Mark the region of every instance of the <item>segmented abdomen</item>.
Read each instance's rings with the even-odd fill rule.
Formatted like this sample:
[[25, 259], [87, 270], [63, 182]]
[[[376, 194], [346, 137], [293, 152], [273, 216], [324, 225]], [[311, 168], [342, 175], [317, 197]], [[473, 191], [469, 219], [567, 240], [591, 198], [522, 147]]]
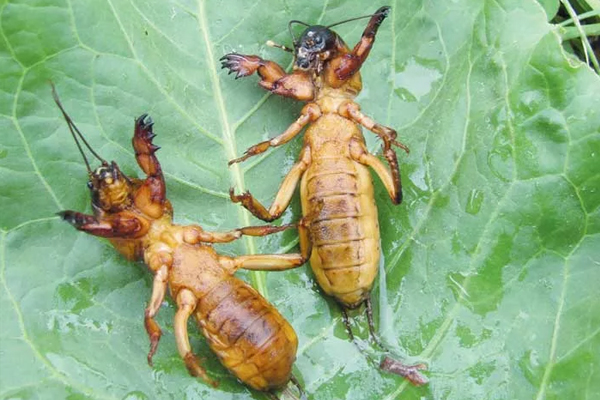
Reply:
[[310, 263], [318, 282], [325, 292], [333, 296], [348, 308], [359, 306], [368, 296], [378, 269], [379, 255], [379, 234], [376, 207], [373, 196], [373, 189], [369, 172], [364, 166], [346, 157], [315, 159], [303, 177], [301, 188], [303, 215], [310, 219], [310, 233], [313, 246]]
[[219, 357], [223, 365], [245, 383], [258, 390], [268, 390], [282, 387], [288, 382], [296, 355], [297, 345], [297, 338], [293, 329], [280, 313], [255, 290], [241, 280], [234, 277], [226, 277], [200, 298], [196, 310], [196, 318], [211, 348]]

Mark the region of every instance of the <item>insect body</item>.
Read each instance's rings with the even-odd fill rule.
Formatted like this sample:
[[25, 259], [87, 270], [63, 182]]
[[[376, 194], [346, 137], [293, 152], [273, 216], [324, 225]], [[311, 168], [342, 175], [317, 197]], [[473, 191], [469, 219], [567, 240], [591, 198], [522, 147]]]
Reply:
[[[154, 318], [158, 312], [168, 287], [177, 307], [174, 323], [174, 332], [179, 352], [191, 374], [215, 385], [192, 351], [188, 338], [187, 323], [190, 316], [195, 318], [209, 345], [225, 367], [242, 381], [254, 389], [268, 391], [283, 387], [290, 378], [298, 342], [294, 330], [276, 309], [251, 287], [233, 275], [238, 268], [260, 269], [264, 266], [287, 268], [302, 264], [304, 260], [299, 254], [273, 255], [256, 255], [233, 257], [219, 255], [209, 244], [230, 242], [244, 235], [261, 236], [280, 231], [289, 227], [247, 227], [223, 233], [206, 232], [198, 225], [183, 226], [172, 223], [172, 207], [166, 196], [165, 184], [160, 165], [154, 153], [159, 148], [152, 144], [153, 132], [151, 119], [144, 114], [136, 120], [133, 144], [138, 164], [146, 174], [146, 179], [131, 179], [123, 174], [116, 163], [108, 163], [95, 153], [64, 110], [55, 93], [53, 93], [88, 167], [93, 216], [73, 211], [62, 211], [59, 215], [77, 229], [93, 235], [107, 238], [126, 258], [143, 260], [154, 275], [152, 295], [145, 312], [145, 326], [150, 339], [148, 361], [151, 366], [161, 335], [161, 330]], [[81, 146], [81, 141], [102, 163], [95, 171], [91, 169]]]
[[[382, 181], [393, 203], [399, 205], [403, 199], [398, 161], [393, 145], [409, 151], [404, 145], [396, 141], [396, 131], [375, 122], [360, 111], [360, 106], [353, 100], [362, 88], [359, 70], [369, 53], [380, 25], [389, 13], [389, 7], [382, 7], [371, 16], [359, 42], [351, 51], [330, 26], [310, 26], [298, 21], [291, 21], [290, 25], [298, 23], [308, 26], [298, 40], [294, 39], [294, 50], [275, 45], [294, 53], [293, 71], [288, 74], [276, 63], [252, 55], [228, 54], [222, 58], [222, 66], [236, 73], [236, 78], [257, 73], [261, 79], [259, 85], [273, 93], [307, 102], [299, 117], [285, 132], [274, 138], [250, 147], [243, 156], [229, 163], [241, 162], [268, 149], [286, 143], [308, 126], [299, 159], [285, 178], [271, 206], [267, 209], [248, 192], [238, 195], [231, 191], [231, 201], [239, 202], [255, 216], [267, 222], [279, 218], [288, 205], [299, 181], [305, 229], [300, 229], [300, 244], [303, 255], [309, 256], [312, 269], [321, 288], [341, 304], [348, 332], [352, 336], [345, 310], [355, 308], [365, 303], [372, 337], [379, 343], [374, 333], [370, 299], [370, 294], [378, 269], [380, 254], [380, 237], [372, 183], [368, 167], [372, 168]], [[360, 126], [368, 128], [383, 140], [383, 154], [390, 168], [367, 150]], [[406, 375], [417, 384], [425, 383], [415, 370]]]

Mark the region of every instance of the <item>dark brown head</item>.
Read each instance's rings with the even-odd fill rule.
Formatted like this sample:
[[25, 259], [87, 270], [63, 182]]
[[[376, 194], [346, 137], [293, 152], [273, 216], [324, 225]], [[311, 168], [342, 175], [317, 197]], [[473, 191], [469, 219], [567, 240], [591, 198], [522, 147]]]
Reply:
[[[89, 178], [87, 185], [91, 192], [92, 204], [95, 212], [101, 210], [107, 212], [117, 212], [129, 206], [132, 202], [133, 186], [129, 178], [121, 172], [118, 166], [114, 161], [109, 163], [97, 154], [87, 141], [83, 135], [66, 112], [59, 99], [54, 87], [52, 85], [52, 93], [55, 101], [62, 113], [67, 123], [73, 138], [82, 156], [88, 171]], [[94, 170], [92, 170], [81, 144], [82, 143], [94, 157], [100, 161], [101, 165]]]
[[318, 25], [314, 25], [308, 27], [301, 35], [299, 39], [294, 44], [294, 53], [295, 55], [294, 68], [302, 70], [319, 70], [322, 63], [330, 59], [337, 53], [340, 46], [343, 46], [343, 42], [335, 32], [325, 26]]
[[[310, 25], [298, 20], [289, 21], [288, 28], [293, 39], [294, 49], [288, 49], [283, 46], [278, 46], [294, 53], [294, 69], [319, 72], [323, 68], [323, 63], [335, 57], [340, 51], [349, 50], [340, 36], [330, 28], [348, 22], [366, 18], [378, 17], [383, 19], [388, 15], [390, 8], [386, 6], [379, 9], [373, 14], [349, 19], [326, 26], [318, 25]], [[299, 24], [307, 27], [297, 40], [291, 29], [293, 24]]]

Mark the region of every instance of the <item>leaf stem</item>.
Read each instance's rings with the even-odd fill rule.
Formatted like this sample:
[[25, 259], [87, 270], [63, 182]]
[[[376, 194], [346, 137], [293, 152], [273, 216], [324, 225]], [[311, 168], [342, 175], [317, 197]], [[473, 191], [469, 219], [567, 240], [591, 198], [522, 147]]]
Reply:
[[[575, 27], [567, 27], [562, 29], [561, 37], [563, 41], [568, 40], [574, 39], [580, 36], [580, 31]], [[583, 24], [582, 28], [584, 32], [587, 37], [592, 36], [600, 36], [600, 23], [596, 23], [598, 24], [584, 25]]]
[[[596, 16], [600, 16], [600, 10], [593, 10], [578, 15], [577, 18], [578, 16], [579, 21]], [[569, 19], [563, 21], [555, 25], [560, 26], [565, 26], [574, 23], [574, 19], [573, 18], [569, 18]]]
[[561, 0], [561, 2], [564, 6], [567, 12], [573, 21], [578, 31], [583, 45], [586, 58], [586, 61], [589, 65], [590, 59], [597, 73], [600, 74], [600, 65], [588, 40], [580, 22], [579, 18], [571, 5], [568, 0]]

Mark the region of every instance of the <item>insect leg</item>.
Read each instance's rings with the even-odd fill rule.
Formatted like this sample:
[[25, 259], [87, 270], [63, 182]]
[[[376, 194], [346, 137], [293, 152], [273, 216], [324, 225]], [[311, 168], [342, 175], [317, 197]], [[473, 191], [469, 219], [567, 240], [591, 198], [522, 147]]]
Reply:
[[383, 140], [385, 147], [391, 147], [392, 144], [403, 149], [406, 153], [410, 153], [408, 147], [402, 143], [396, 140], [397, 132], [391, 128], [387, 127], [375, 122], [375, 121], [361, 112], [358, 104], [352, 101], [346, 101], [339, 107], [338, 111], [340, 115], [353, 121], [363, 126], [377, 135]]
[[309, 259], [312, 253], [312, 240], [309, 227], [312, 220], [312, 216], [304, 216], [298, 224], [298, 228], [300, 251], [302, 256], [305, 260]]
[[358, 71], [361, 67], [363, 63], [367, 58], [372, 47], [379, 27], [383, 21], [389, 14], [390, 7], [382, 7], [373, 14], [366, 27], [359, 42], [356, 44], [351, 53], [342, 56], [332, 61], [332, 66], [336, 76], [341, 81], [345, 81]]
[[[279, 271], [291, 269], [301, 266], [309, 259], [312, 251], [312, 245], [308, 227], [311, 219], [303, 216], [297, 227], [299, 232], [301, 254], [295, 254], [252, 255], [233, 257], [219, 256], [219, 260], [224, 267], [234, 272], [241, 268], [249, 270], [258, 270]], [[265, 228], [263, 227], [247, 227], [250, 228]]]
[[177, 347], [180, 354], [183, 359], [188, 370], [191, 375], [201, 378], [208, 383], [216, 387], [218, 382], [210, 378], [207, 374], [205, 369], [201, 367], [197, 358], [192, 351], [188, 335], [187, 326], [188, 320], [190, 316], [196, 308], [197, 300], [191, 290], [183, 289], [177, 294], [177, 305], [178, 309], [175, 315], [174, 324], [174, 331]]
[[236, 53], [228, 53], [220, 59], [223, 68], [229, 69], [229, 74], [236, 72], [236, 79], [242, 77], [249, 76], [256, 72], [261, 78], [259, 85], [265, 89], [275, 94], [303, 101], [313, 100], [315, 87], [308, 76], [302, 73], [296, 73], [286, 74], [283, 68], [273, 61], [266, 60], [254, 55], [244, 55]]
[[140, 210], [154, 218], [159, 218], [164, 213], [164, 205], [166, 198], [166, 188], [164, 179], [160, 164], [154, 153], [160, 148], [152, 143], [152, 139], [156, 136], [153, 132], [153, 124], [152, 119], [146, 114], [144, 114], [136, 119], [134, 134], [132, 142], [138, 164], [147, 176], [143, 184], [137, 191], [135, 195], [134, 201], [136, 205]]
[[[397, 162], [388, 170], [382, 162], [376, 157], [368, 152], [364, 144], [358, 142], [353, 140], [350, 145], [352, 158], [358, 162], [372, 168], [381, 180], [391, 199], [394, 204], [400, 204], [402, 201], [402, 188], [399, 170]], [[393, 150], [389, 150], [393, 153]]]
[[242, 235], [251, 236], [258, 236], [258, 237], [280, 232], [288, 229], [295, 228], [297, 224], [285, 224], [280, 226], [269, 225], [257, 226], [249, 226], [225, 232], [208, 232], [203, 230], [200, 226], [194, 225], [188, 226], [184, 228], [184, 238], [185, 242], [190, 244], [207, 243], [227, 243], [239, 239]]
[[[386, 355], [380, 364], [380, 368], [383, 370], [403, 377], [410, 381], [413, 385], [418, 386], [424, 385], [428, 382], [427, 378], [418, 371], [426, 369], [425, 364], [410, 365], [406, 365], [403, 363]], [[381, 349], [389, 353], [389, 351], [380, 341], [375, 334], [373, 321], [371, 301], [369, 297], [365, 302], [369, 327], [370, 335]], [[375, 361], [366, 353], [358, 342], [354, 338], [351, 328], [346, 308], [342, 306], [342, 315], [343, 321], [350, 338], [367, 359], [373, 362]]]
[[368, 324], [370, 335], [373, 341], [383, 350], [389, 352], [389, 350], [383, 345], [375, 331], [373, 316], [372, 305], [370, 295], [365, 301], [366, 312], [367, 316]]
[[271, 400], [280, 400], [280, 399], [275, 393], [269, 392], [264, 392], [265, 395]]
[[291, 375], [290, 376], [290, 381], [298, 388], [298, 392], [300, 392], [300, 398], [302, 399], [306, 399], [306, 393], [305, 393], [299, 380], [293, 374]]
[[343, 323], [349, 336], [350, 340], [354, 342], [355, 339], [352, 330], [350, 323], [349, 316], [348, 316], [346, 308], [343, 306], [341, 306], [341, 310]]
[[384, 141], [384, 147], [390, 147], [394, 145], [403, 149], [406, 153], [410, 153], [408, 147], [402, 143], [396, 140], [397, 132], [391, 128], [387, 127], [375, 122], [375, 121], [361, 112], [358, 104], [352, 101], [346, 101], [339, 107], [338, 111], [340, 115], [353, 121], [363, 126], [377, 135]]
[[158, 270], [154, 276], [152, 293], [150, 301], [145, 311], [145, 315], [144, 324], [150, 340], [150, 349], [147, 357], [149, 366], [153, 366], [152, 358], [156, 351], [162, 334], [160, 327], [154, 319], [159, 310], [164, 298], [167, 286], [168, 274], [168, 268], [166, 265], [162, 265]]
[[268, 210], [247, 191], [240, 195], [235, 195], [233, 189], [230, 189], [230, 199], [235, 203], [239, 202], [256, 217], [269, 222], [279, 218], [290, 202], [295, 189], [302, 176], [310, 164], [310, 149], [306, 146], [302, 151], [299, 162], [295, 164], [285, 178], [281, 185], [273, 203]]
[[[410, 365], [406, 365], [399, 361], [386, 356], [380, 365], [380, 368], [384, 370], [401, 376], [409, 380], [414, 385], [419, 386], [427, 383], [427, 379], [418, 371], [426, 368], [425, 364]], [[371, 299], [370, 297], [365, 300], [366, 311], [370, 335], [373, 341], [383, 350], [389, 353], [390, 351], [383, 344], [375, 333], [372, 309]]]
[[251, 157], [265, 152], [268, 148], [280, 146], [288, 142], [296, 136], [308, 123], [316, 120], [321, 114], [319, 106], [313, 103], [308, 103], [302, 110], [300, 117], [294, 122], [281, 134], [269, 140], [254, 145], [247, 149], [242, 157], [229, 161], [228, 165], [241, 162]]
[[233, 272], [241, 268], [249, 270], [272, 271], [281, 271], [295, 268], [301, 266], [307, 260], [300, 254], [262, 254], [260, 255], [250, 255], [233, 257], [219, 256], [219, 262], [227, 269]]
[[69, 210], [65, 210], [57, 213], [63, 220], [71, 224], [78, 230], [97, 236], [108, 238], [121, 238], [134, 236], [142, 229], [142, 225], [139, 219], [132, 215], [125, 213], [119, 213], [103, 219], [100, 221], [95, 216]]

